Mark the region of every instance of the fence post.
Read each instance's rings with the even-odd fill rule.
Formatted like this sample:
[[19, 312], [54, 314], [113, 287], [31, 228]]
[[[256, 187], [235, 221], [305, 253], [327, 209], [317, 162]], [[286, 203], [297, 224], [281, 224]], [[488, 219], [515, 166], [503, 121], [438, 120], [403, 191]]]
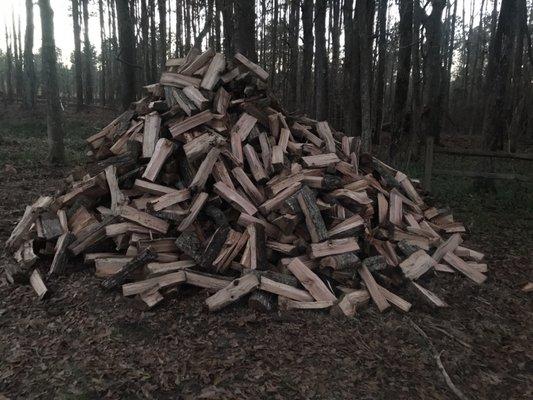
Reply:
[[425, 154], [424, 173], [424, 186], [427, 191], [431, 191], [431, 180], [433, 164], [434, 152], [434, 137], [428, 136], [426, 140]]

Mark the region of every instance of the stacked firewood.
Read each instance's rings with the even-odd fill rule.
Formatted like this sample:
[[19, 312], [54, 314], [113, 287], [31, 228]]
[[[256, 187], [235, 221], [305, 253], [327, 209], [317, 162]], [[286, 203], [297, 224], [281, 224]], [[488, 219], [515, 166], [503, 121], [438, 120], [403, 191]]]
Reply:
[[394, 292], [420, 298], [439, 308], [447, 303], [418, 282], [422, 276], [459, 272], [479, 284], [485, 280], [486, 264], [480, 263], [484, 255], [460, 245], [465, 227], [454, 219], [449, 210], [427, 206], [417, 189], [417, 182], [375, 158], [359, 151], [359, 140], [336, 131], [327, 123], [288, 113], [267, 90], [268, 73], [239, 53], [231, 61], [210, 49], [202, 53], [193, 49], [186, 58], [169, 60], [159, 83], [144, 87], [147, 95], [98, 133], [87, 139], [94, 162], [70, 176], [70, 187], [55, 197], [41, 197], [27, 209], [6, 244], [19, 264], [6, 270], [13, 282], [37, 261], [37, 254], [54, 256], [48, 271], [34, 269], [29, 281], [42, 299], [48, 292], [47, 281], [70, 270], [69, 260], [82, 255], [106, 290], [120, 288], [125, 296], [137, 296], [152, 308], [181, 285], [197, 286], [211, 293], [205, 302], [210, 311], [218, 310], [246, 296], [250, 305], [260, 309], [330, 309], [349, 316], [371, 299], [381, 312], [391, 305], [408, 312], [412, 304]]

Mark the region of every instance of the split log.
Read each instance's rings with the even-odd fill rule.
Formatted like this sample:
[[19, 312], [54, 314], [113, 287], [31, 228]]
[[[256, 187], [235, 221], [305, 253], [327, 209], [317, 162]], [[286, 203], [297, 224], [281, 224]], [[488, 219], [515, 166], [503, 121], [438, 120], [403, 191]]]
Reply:
[[128, 279], [129, 275], [149, 262], [153, 261], [157, 258], [157, 254], [153, 252], [150, 248], [147, 248], [137, 255], [129, 262], [116, 274], [104, 280], [101, 284], [104, 288], [109, 290], [123, 284], [126, 279]]

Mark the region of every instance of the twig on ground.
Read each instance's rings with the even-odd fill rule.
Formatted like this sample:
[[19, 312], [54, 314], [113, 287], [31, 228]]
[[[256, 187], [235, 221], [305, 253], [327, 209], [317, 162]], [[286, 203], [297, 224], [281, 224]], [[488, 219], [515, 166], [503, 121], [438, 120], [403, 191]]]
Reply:
[[409, 318], [408, 318], [410, 322], [417, 332], [425, 339], [429, 346], [433, 354], [439, 369], [443, 375], [445, 379], [447, 385], [454, 393], [459, 399], [464, 400], [469, 400], [455, 385], [448, 374], [441, 360], [442, 350], [439, 354], [436, 349], [434, 345], [426, 333], [414, 322]]

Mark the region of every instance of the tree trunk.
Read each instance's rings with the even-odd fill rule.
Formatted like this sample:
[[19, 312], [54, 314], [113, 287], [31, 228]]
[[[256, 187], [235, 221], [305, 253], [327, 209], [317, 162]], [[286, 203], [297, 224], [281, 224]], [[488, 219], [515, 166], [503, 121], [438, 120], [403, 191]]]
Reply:
[[298, 81], [299, 69], [298, 56], [299, 52], [298, 45], [299, 21], [300, 0], [291, 0], [290, 7], [289, 34], [289, 49], [290, 53], [289, 60], [288, 73], [289, 95], [287, 101], [291, 110], [295, 109], [297, 106]]
[[320, 121], [327, 119], [328, 104], [327, 103], [328, 96], [327, 95], [327, 64], [328, 62], [326, 48], [326, 41], [325, 22], [327, 6], [326, 0], [320, 0], [316, 2], [315, 27], [316, 40], [315, 43], [315, 75], [314, 79], [315, 93], [315, 118]]
[[149, 0], [150, 18], [150, 71], [150, 83], [156, 82], [157, 78], [157, 66], [158, 62], [157, 57], [157, 34], [155, 16], [155, 0]]
[[167, 48], [166, 37], [166, 0], [158, 0], [159, 22], [159, 55], [160, 59], [159, 60], [160, 70], [163, 71], [165, 67], [167, 57], [166, 52]]
[[441, 114], [441, 100], [442, 100], [440, 88], [441, 78], [441, 53], [440, 49], [441, 45], [442, 25], [442, 14], [445, 4], [445, 0], [431, 0], [432, 10], [426, 21], [427, 49], [426, 64], [427, 62], [427, 86], [425, 103], [427, 112], [427, 120], [425, 134], [427, 136], [433, 136], [436, 144], [440, 144]]
[[312, 77], [313, 51], [314, 40], [313, 33], [313, 0], [303, 0], [301, 10], [302, 14], [303, 34], [303, 49], [302, 72], [301, 95], [302, 105], [306, 113], [310, 114], [313, 106], [312, 85]]
[[339, 106], [338, 101], [339, 97], [339, 90], [338, 79], [340, 56], [340, 39], [341, 35], [340, 22], [340, 0], [332, 0], [332, 9], [330, 13], [332, 16], [331, 20], [332, 24], [331, 28], [332, 60], [329, 78], [330, 85], [328, 118], [333, 121], [335, 126], [338, 127], [338, 116]]
[[374, 0], [356, 0], [360, 4], [358, 16], [358, 26], [360, 54], [360, 83], [361, 105], [361, 147], [362, 151], [370, 153], [372, 145], [372, 129], [371, 106], [371, 89], [372, 48], [371, 44], [372, 36], [372, 29], [375, 10]]
[[81, 35], [80, 21], [79, 10], [79, 0], [72, 0], [72, 15], [73, 19], [74, 41], [75, 48], [74, 53], [74, 76], [76, 88], [77, 110], [79, 111], [83, 105], [83, 89], [82, 66], [81, 43], [80, 35]]
[[182, 57], [183, 53], [182, 23], [183, 23], [182, 3], [181, 0], [176, 0], [176, 39], [175, 37], [176, 43], [176, 50], [175, 57]]
[[184, 1], [183, 4], [184, 11], [185, 35], [185, 46], [184, 53], [187, 54], [191, 47], [191, 17], [190, 6], [189, 1]]
[[413, 32], [413, 0], [400, 0], [399, 8], [400, 12], [399, 36], [398, 64], [392, 118], [392, 136], [391, 145], [389, 150], [391, 160], [401, 156], [400, 143], [408, 144], [405, 128], [405, 120], [409, 86], [409, 80], [411, 65], [411, 45], [413, 41], [412, 30]]
[[483, 146], [485, 150], [497, 151], [503, 148], [504, 141], [507, 130], [507, 125], [510, 115], [510, 105], [506, 101], [510, 83], [510, 79], [512, 60], [512, 54], [516, 33], [514, 25], [517, 21], [517, 0], [502, 0], [500, 12], [496, 29], [490, 45], [486, 78], [485, 83], [485, 117], [483, 127]]
[[136, 94], [135, 61], [136, 63], [135, 50], [135, 39], [133, 29], [133, 22], [130, 17], [129, 10], [128, 0], [116, 0], [119, 36], [121, 71], [121, 104], [123, 109], [128, 109], [131, 103], [135, 100]]
[[56, 56], [56, 51], [54, 35], [53, 11], [48, 0], [39, 0], [40, 13], [41, 19], [42, 43], [42, 61], [44, 88], [44, 92], [46, 97], [47, 111], [47, 132], [49, 148], [49, 161], [54, 164], [60, 164], [64, 163], [64, 149], [63, 138], [64, 136], [62, 124], [61, 110], [58, 86]]
[[386, 24], [388, 0], [379, 0], [378, 13], [378, 58], [379, 56], [377, 71], [376, 107], [376, 117], [374, 135], [374, 143], [379, 145], [380, 141], [383, 114], [383, 103], [385, 83], [385, 72], [387, 47], [386, 36]]
[[257, 56], [255, 48], [255, 0], [239, 0], [234, 3], [235, 11], [235, 21], [237, 26], [236, 45], [236, 51], [239, 52], [252, 61], [257, 63]]
[[344, 0], [343, 10], [344, 24], [344, 48], [345, 54], [343, 64], [343, 87], [342, 91], [343, 105], [343, 128], [345, 133], [350, 136], [353, 136], [353, 131], [351, 113], [350, 111], [353, 106], [353, 98], [354, 94], [352, 88], [353, 57], [353, 52], [354, 48], [353, 43], [353, 33], [354, 29], [353, 24], [353, 0]]
[[7, 103], [12, 103], [14, 98], [13, 81], [13, 74], [12, 67], [13, 63], [12, 56], [12, 48], [10, 42], [7, 26], [5, 27], [6, 47], [6, 84], [7, 96], [6, 94]]
[[84, 36], [84, 60], [85, 82], [85, 100], [87, 104], [92, 104], [94, 99], [93, 96], [93, 85], [92, 66], [93, 62], [92, 57], [92, 51], [91, 44], [89, 38], [89, 21], [88, 4], [88, 0], [82, 0], [83, 8]]
[[105, 33], [104, 13], [103, 4], [103, 0], [98, 0], [99, 12], [100, 33], [101, 45], [101, 62], [100, 85], [100, 102], [102, 106], [106, 106], [106, 75], [107, 61], [105, 47], [105, 40], [106, 42]]
[[148, 11], [146, 0], [141, 0], [141, 48], [142, 54], [143, 76], [143, 83], [146, 84], [152, 83], [151, 80], [151, 67], [150, 63], [149, 42], [149, 30], [150, 26], [149, 17], [149, 9]]
[[273, 0], [273, 15], [271, 23], [271, 32], [270, 39], [271, 37], [270, 50], [271, 57], [270, 62], [270, 77], [269, 82], [272, 88], [274, 88], [276, 75], [275, 77], [276, 68], [278, 44], [277, 45], [278, 33], [278, 27], [279, 11], [278, 0]]
[[34, 37], [33, 7], [33, 0], [26, 0], [26, 24], [25, 37], [24, 60], [25, 79], [24, 81], [26, 86], [25, 93], [25, 106], [30, 109], [33, 109], [35, 103], [36, 83], [36, 79], [34, 59], [33, 53]]
[[224, 34], [223, 41], [224, 53], [227, 59], [228, 59], [233, 55], [234, 51], [234, 44], [233, 13], [233, 0], [220, 0], [222, 8], [221, 10], [222, 14], [223, 22]]

